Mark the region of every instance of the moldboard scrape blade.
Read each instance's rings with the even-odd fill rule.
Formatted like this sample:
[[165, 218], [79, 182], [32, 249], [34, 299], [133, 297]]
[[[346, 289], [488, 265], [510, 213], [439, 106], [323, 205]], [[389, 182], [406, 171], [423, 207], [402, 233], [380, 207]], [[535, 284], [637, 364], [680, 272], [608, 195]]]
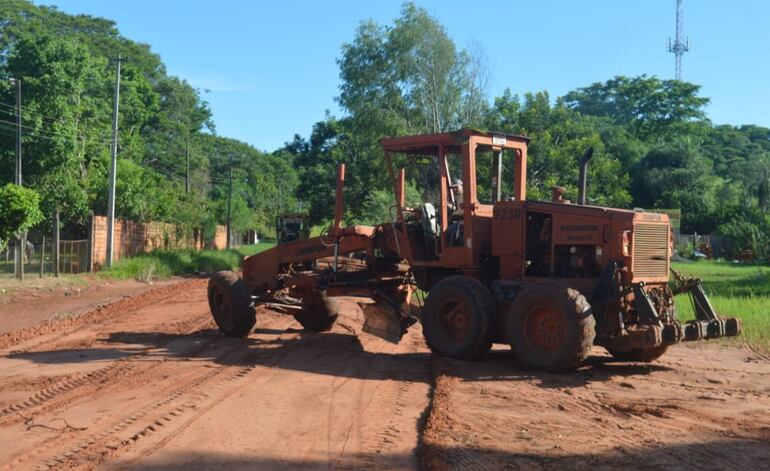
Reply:
[[365, 319], [362, 331], [381, 338], [389, 342], [398, 343], [403, 335], [402, 320], [400, 313], [397, 309], [384, 302], [379, 302], [368, 304], [361, 304]]

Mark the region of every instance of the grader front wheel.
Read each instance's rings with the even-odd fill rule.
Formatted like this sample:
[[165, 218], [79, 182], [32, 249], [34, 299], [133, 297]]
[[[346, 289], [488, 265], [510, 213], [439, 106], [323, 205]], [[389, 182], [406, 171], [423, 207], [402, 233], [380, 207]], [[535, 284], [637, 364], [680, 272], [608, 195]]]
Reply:
[[302, 325], [305, 330], [316, 332], [324, 332], [329, 331], [337, 320], [340, 308], [336, 300], [328, 297], [324, 291], [310, 291], [303, 298], [303, 309], [294, 315], [295, 319]]
[[209, 306], [216, 324], [225, 335], [236, 337], [244, 337], [248, 335], [256, 322], [256, 314], [251, 302], [251, 297], [248, 287], [238, 275], [230, 271], [221, 271], [210, 278], [208, 286], [208, 296]]

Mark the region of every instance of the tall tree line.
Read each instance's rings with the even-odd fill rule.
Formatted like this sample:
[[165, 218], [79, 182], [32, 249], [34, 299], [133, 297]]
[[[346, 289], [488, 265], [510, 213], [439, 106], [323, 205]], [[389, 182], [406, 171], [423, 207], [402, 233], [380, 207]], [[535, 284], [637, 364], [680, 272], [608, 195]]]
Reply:
[[[225, 223], [229, 168], [233, 166], [233, 229], [256, 228], [269, 232], [272, 219], [280, 208], [293, 207], [296, 176], [289, 155], [279, 159], [239, 141], [217, 137], [210, 109], [198, 91], [183, 79], [169, 75], [159, 56], [147, 46], [121, 37], [113, 21], [84, 15], [67, 15], [54, 7], [36, 6], [25, 0], [3, 0], [0, 4], [0, 78], [21, 78], [23, 91], [23, 165], [24, 185], [39, 192], [44, 214], [58, 209], [69, 224], [84, 224], [90, 213], [105, 214], [107, 205], [107, 172], [109, 161], [111, 118], [115, 79], [115, 58], [122, 55], [119, 150], [116, 207], [117, 216], [140, 221], [157, 220], [175, 223], [190, 230]], [[9, 81], [0, 79], [0, 182], [13, 182], [15, 135], [15, 89]], [[186, 192], [186, 178], [190, 180], [190, 192]]]
[[[551, 97], [546, 90], [519, 95], [508, 90], [488, 101], [485, 85], [487, 80], [483, 53], [459, 49], [442, 26], [422, 8], [407, 3], [392, 24], [383, 25], [368, 21], [361, 22], [351, 42], [343, 44], [339, 60], [341, 84], [337, 99], [344, 112], [342, 117], [329, 116], [314, 126], [308, 139], [297, 136], [283, 149], [293, 157], [300, 180], [297, 197], [310, 203], [315, 221], [331, 218], [331, 192], [336, 164], [345, 161], [350, 175], [346, 196], [350, 221], [375, 222], [387, 220], [392, 198], [377, 139], [387, 136], [444, 131], [464, 126], [529, 136], [528, 198], [548, 200], [551, 186], [564, 185], [573, 199], [577, 196], [578, 160], [589, 147], [595, 149], [589, 172], [589, 203], [629, 208], [682, 209], [682, 232], [721, 233], [734, 237], [736, 250], [751, 248], [761, 258], [770, 259], [770, 129], [753, 125], [713, 125], [705, 112], [709, 99], [700, 95], [700, 85], [648, 76], [613, 78], [571, 91], [562, 97]], [[416, 179], [408, 183], [414, 198], [421, 198], [415, 189], [422, 183]]]
[[[553, 98], [546, 90], [518, 93], [507, 89], [497, 97], [489, 97], [487, 63], [481, 48], [462, 49], [452, 40], [447, 30], [423, 9], [407, 2], [389, 25], [363, 20], [337, 57], [341, 82], [337, 99], [343, 114], [318, 121], [304, 138], [299, 134], [272, 154], [259, 151], [244, 143], [217, 136], [210, 109], [198, 91], [181, 78], [171, 76], [149, 46], [123, 38], [112, 21], [83, 15], [73, 16], [23, 0], [0, 1], [0, 77], [21, 77], [24, 84], [24, 183], [40, 193], [44, 214], [58, 208], [71, 222], [82, 223], [90, 212], [105, 212], [115, 57], [123, 56], [117, 214], [131, 219], [171, 221], [192, 229], [224, 222], [228, 176], [233, 169], [233, 226], [268, 231], [277, 212], [294, 209], [300, 200], [316, 224], [325, 224], [332, 216], [336, 166], [347, 163], [346, 213], [347, 222], [376, 223], [389, 219], [392, 194], [378, 141], [381, 137], [444, 131], [468, 127], [527, 135], [531, 139], [528, 198], [548, 199], [551, 185], [565, 186], [573, 199], [577, 192], [578, 160], [588, 147], [595, 149], [589, 175], [589, 202], [604, 206], [682, 209], [682, 231], [733, 235], [738, 249], [751, 248], [761, 257], [770, 258], [770, 129], [754, 125], [714, 125], [705, 113], [709, 100], [701, 95], [699, 85], [647, 76], [610, 78]], [[0, 80], [0, 182], [12, 182], [14, 141], [13, 86]], [[415, 203], [425, 197], [419, 175], [408, 182], [408, 198]], [[187, 155], [190, 161], [190, 192], [185, 192]]]

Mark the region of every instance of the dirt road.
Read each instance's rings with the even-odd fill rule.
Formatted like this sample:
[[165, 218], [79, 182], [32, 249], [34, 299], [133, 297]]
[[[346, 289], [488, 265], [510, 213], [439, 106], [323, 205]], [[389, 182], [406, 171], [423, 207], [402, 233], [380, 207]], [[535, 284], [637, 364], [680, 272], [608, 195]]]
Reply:
[[[161, 281], [150, 284], [133, 280], [103, 280], [91, 278], [73, 278], [80, 282], [75, 284], [58, 278], [47, 278], [32, 281], [39, 286], [30, 288], [15, 281], [0, 283], [0, 291], [7, 290], [12, 294], [4, 293], [0, 298], [0, 334], [32, 326], [53, 318], [78, 316], [101, 305], [106, 304], [175, 282], [175, 281]], [[2, 288], [9, 285], [13, 288]]]
[[495, 351], [483, 362], [473, 364], [448, 360], [434, 360], [437, 377], [431, 414], [423, 433], [422, 465], [428, 469], [482, 470], [486, 469], [623, 470], [697, 469], [724, 470], [770, 470], [770, 364], [762, 353], [714, 344], [701, 344], [697, 346], [676, 346], [654, 364], [614, 363], [610, 356], [596, 349], [588, 364], [574, 374], [531, 374], [511, 369], [512, 358], [509, 351]]
[[481, 469], [622, 467], [661, 468], [765, 469], [770, 459], [770, 364], [766, 358], [746, 350], [709, 345], [697, 348], [678, 347], [654, 366], [612, 363], [598, 352], [587, 367], [571, 375], [527, 374], [516, 369], [508, 350], [495, 351], [487, 361], [470, 363], [432, 359], [416, 327], [396, 346], [359, 333], [360, 312], [353, 302], [343, 303], [343, 315], [331, 334], [303, 333], [290, 317], [259, 311], [257, 330], [245, 340], [221, 337], [212, 324], [205, 299], [205, 280], [191, 280], [136, 295], [76, 317], [68, 317], [0, 336], [0, 469], [294, 469], [298, 468], [369, 469]]

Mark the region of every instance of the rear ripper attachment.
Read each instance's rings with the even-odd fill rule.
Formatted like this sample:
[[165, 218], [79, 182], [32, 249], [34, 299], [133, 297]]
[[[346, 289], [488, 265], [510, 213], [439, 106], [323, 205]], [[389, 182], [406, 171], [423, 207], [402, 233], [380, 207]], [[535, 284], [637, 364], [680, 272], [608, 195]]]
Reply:
[[694, 341], [702, 339], [710, 339], [724, 337], [731, 337], [740, 335], [742, 328], [740, 320], [736, 318], [722, 318], [717, 315], [706, 294], [700, 279], [686, 278], [679, 272], [672, 269], [673, 273], [678, 285], [673, 294], [678, 294], [686, 292], [690, 295], [696, 319], [685, 323], [683, 331], [683, 341]]
[[[617, 263], [606, 268], [614, 274], [604, 273], [594, 292], [593, 308], [598, 320], [597, 330], [605, 334], [597, 338], [597, 344], [604, 346], [616, 358], [633, 361], [653, 361], [664, 353], [668, 346], [684, 341], [694, 341], [736, 336], [741, 332], [740, 320], [736, 318], [724, 318], [719, 316], [712, 306], [699, 279], [685, 279], [678, 271], [671, 269], [677, 284], [673, 290], [666, 284], [647, 285], [643, 282], [634, 283], [623, 289], [617, 280], [622, 279], [617, 275], [621, 268]], [[696, 319], [683, 323], [676, 319], [674, 308], [674, 295], [688, 293], [693, 305]], [[608, 312], [614, 312], [616, 318], [608, 318]], [[606, 309], [614, 304], [616, 309]]]

